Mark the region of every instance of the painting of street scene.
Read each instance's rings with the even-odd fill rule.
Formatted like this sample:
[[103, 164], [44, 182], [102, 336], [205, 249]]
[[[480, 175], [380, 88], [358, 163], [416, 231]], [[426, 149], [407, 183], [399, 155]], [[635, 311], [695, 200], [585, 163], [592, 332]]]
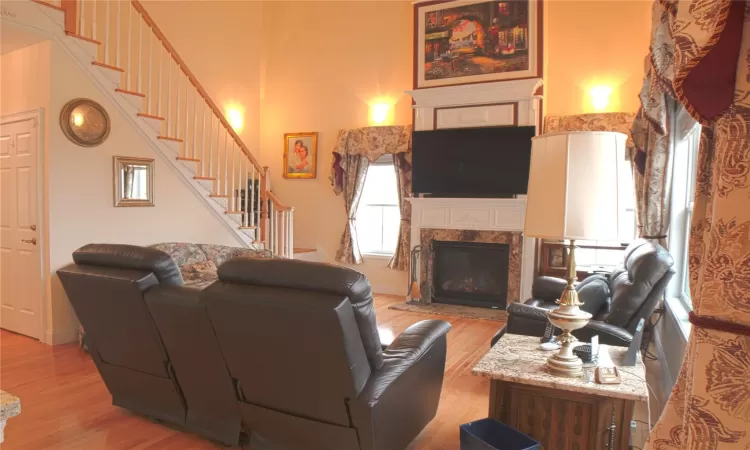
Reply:
[[529, 0], [504, 1], [493, 0], [451, 7], [447, 4], [441, 9], [424, 11], [424, 30], [423, 39], [424, 57], [424, 81], [493, 74], [504, 74], [529, 70], [529, 38], [530, 34], [529, 11]]

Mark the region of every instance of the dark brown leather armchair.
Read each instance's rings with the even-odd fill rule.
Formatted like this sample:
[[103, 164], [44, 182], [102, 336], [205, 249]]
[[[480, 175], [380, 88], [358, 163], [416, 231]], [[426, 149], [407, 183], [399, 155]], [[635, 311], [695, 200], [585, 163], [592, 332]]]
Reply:
[[86, 344], [99, 372], [113, 399], [113, 404], [147, 416], [184, 426], [186, 409], [171, 361], [163, 345], [158, 331], [144, 300], [145, 292], [158, 285], [177, 286], [183, 284], [179, 269], [169, 256], [157, 250], [128, 245], [90, 244], [73, 253], [74, 263], [57, 271], [59, 277], [76, 314], [86, 331]]
[[294, 260], [236, 258], [219, 267], [219, 281], [203, 291], [202, 296], [231, 376], [234, 380], [242, 419], [249, 431], [282, 448], [305, 450], [353, 449], [370, 450], [403, 450], [435, 415], [442, 385], [446, 353], [446, 334], [451, 327], [448, 323], [436, 320], [422, 321], [409, 328], [383, 350], [379, 339], [370, 284], [362, 274], [347, 268]]
[[[634, 240], [625, 250], [623, 264], [608, 275], [592, 275], [576, 285], [580, 300], [585, 304], [580, 308], [592, 314], [593, 318], [585, 327], [572, 333], [579, 339], [587, 343], [595, 335], [599, 335], [601, 344], [628, 347], [639, 322], [642, 318], [648, 320], [661, 300], [674, 273], [672, 257], [664, 248], [645, 239]], [[508, 324], [499, 331], [492, 340], [492, 346], [505, 333], [542, 336], [548, 321], [546, 312], [557, 307], [555, 303], [566, 284], [565, 280], [548, 277], [539, 277], [535, 281], [532, 291], [533, 298], [523, 303], [514, 303], [508, 306]]]

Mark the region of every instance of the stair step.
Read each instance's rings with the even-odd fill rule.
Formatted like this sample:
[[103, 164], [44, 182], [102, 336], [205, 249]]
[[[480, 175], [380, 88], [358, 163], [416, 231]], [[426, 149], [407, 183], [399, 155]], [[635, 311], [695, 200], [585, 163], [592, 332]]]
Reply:
[[228, 210], [224, 212], [226, 213], [224, 214], [233, 215], [244, 214], [244, 211], [238, 210]]
[[317, 250], [318, 249], [310, 248], [296, 248], [296, 246], [293, 250], [294, 254], [309, 253], [316, 252]]
[[92, 43], [96, 44], [97, 45], [101, 45], [101, 42], [97, 40], [80, 35], [76, 33], [65, 31], [66, 35], [72, 37]]
[[183, 157], [176, 157], [177, 160], [181, 161], [194, 162], [198, 163], [201, 161], [200, 159]]
[[144, 98], [147, 96], [144, 94], [133, 91], [131, 91], [124, 89], [120, 88], [116, 88], [115, 91], [121, 93], [136, 96]]
[[64, 12], [64, 9], [60, 6], [55, 5], [43, 0], [32, 0], [32, 2], [58, 10]]
[[196, 177], [192, 177], [196, 180], [203, 180], [212, 181], [216, 181], [216, 178], [210, 177], [194, 176]]
[[239, 229], [244, 230], [254, 230], [258, 228], [257, 226], [240, 226]]
[[210, 194], [209, 197], [212, 198], [228, 198], [228, 196], [226, 195], [214, 194]]
[[124, 73], [124, 69], [114, 66], [97, 61], [92, 61], [92, 65], [112, 70]]
[[183, 139], [178, 138], [174, 137], [164, 136], [158, 136], [157, 139], [163, 140], [167, 140], [177, 142], [183, 142]]
[[145, 113], [137, 113], [137, 116], [151, 119], [165, 121], [163, 120], [167, 120], [163, 117], [158, 116]]

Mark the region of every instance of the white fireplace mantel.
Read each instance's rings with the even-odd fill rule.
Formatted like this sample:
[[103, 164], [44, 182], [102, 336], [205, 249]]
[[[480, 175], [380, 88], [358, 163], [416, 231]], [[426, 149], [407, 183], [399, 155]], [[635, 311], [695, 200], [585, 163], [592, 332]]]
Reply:
[[[412, 205], [411, 234], [411, 249], [420, 244], [422, 228], [435, 229], [448, 229], [502, 231], [522, 232], [525, 218], [526, 199], [522, 197], [514, 199], [478, 199], [456, 198], [408, 198]], [[531, 298], [531, 287], [533, 282], [535, 241], [529, 238], [523, 238], [521, 261], [521, 300]]]

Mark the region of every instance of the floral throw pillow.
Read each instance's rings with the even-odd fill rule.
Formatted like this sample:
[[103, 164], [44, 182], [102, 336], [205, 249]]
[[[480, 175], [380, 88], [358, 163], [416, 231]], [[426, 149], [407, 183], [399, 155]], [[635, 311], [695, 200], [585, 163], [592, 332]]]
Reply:
[[218, 278], [217, 272], [217, 268], [213, 261], [205, 261], [192, 264], [183, 265], [179, 267], [183, 277], [184, 283], [187, 286], [199, 284], [209, 284]]

